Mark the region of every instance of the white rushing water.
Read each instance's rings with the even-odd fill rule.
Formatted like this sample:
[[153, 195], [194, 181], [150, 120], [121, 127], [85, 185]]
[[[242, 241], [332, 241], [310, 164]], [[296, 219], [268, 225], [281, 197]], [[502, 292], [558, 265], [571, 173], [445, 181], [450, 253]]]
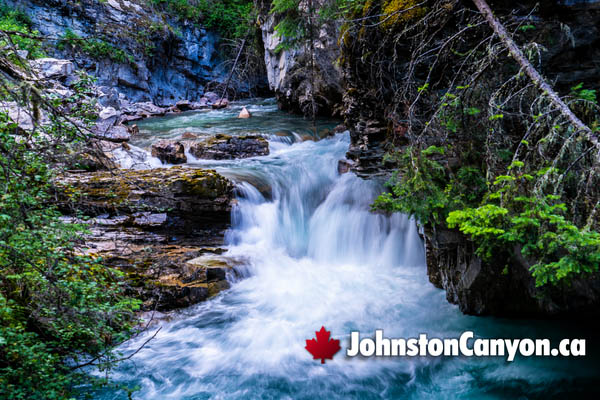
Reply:
[[[372, 359], [346, 358], [345, 353], [351, 329], [370, 335], [376, 329], [384, 329], [386, 336], [411, 338], [425, 332], [431, 337], [457, 337], [463, 330], [473, 330], [481, 336], [549, 336], [547, 325], [462, 316], [456, 307], [446, 302], [444, 292], [428, 283], [423, 246], [414, 221], [402, 215], [387, 216], [370, 211], [370, 204], [382, 188], [375, 182], [362, 180], [351, 174], [338, 175], [337, 164], [349, 147], [348, 133], [316, 142], [270, 141], [271, 154], [265, 157], [227, 162], [205, 163], [238, 180], [238, 201], [233, 211], [231, 228], [227, 235], [228, 255], [248, 260], [231, 288], [212, 299], [183, 311], [174, 321], [162, 324], [162, 330], [145, 348], [115, 371], [114, 378], [123, 384], [141, 387], [133, 396], [137, 399], [358, 398], [477, 398], [551, 397], [573, 386], [569, 379], [585, 379], [595, 376], [580, 365], [570, 365], [563, 359], [524, 359], [510, 364], [501, 359], [430, 358]], [[332, 337], [341, 340], [342, 351], [324, 364], [314, 360], [303, 346], [323, 324], [332, 333]], [[120, 349], [126, 354], [134, 350], [154, 332], [150, 332]], [[270, 117], [265, 123], [277, 125], [277, 117], [288, 119], [269, 107], [264, 113]], [[103, 398], [126, 398], [123, 394], [107, 391], [99, 395]], [[256, 119], [253, 124], [261, 123], [260, 109], [254, 109]], [[270, 186], [270, 193], [266, 198], [260, 191]], [[232, 119], [234, 111], [221, 117]], [[294, 124], [307, 124], [299, 118]]]

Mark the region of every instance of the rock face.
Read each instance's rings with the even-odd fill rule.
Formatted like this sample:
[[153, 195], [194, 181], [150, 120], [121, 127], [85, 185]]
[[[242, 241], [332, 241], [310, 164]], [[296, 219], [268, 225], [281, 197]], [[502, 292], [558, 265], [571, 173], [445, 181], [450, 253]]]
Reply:
[[233, 187], [232, 183], [214, 171], [179, 167], [159, 169], [85, 173], [68, 175], [58, 183], [67, 188], [66, 192], [75, 202], [77, 208], [91, 215], [98, 215], [102, 213], [112, 213], [131, 214], [137, 212], [166, 213], [173, 222], [177, 219], [185, 222], [193, 220], [202, 221], [228, 221], [230, 212]]
[[[278, 48], [282, 40], [274, 28], [279, 21], [269, 13], [271, 1], [262, 2], [254, 1], [260, 11], [260, 20], [265, 51], [265, 61], [270, 89], [274, 92], [282, 109], [309, 115], [312, 113], [312, 101], [310, 55], [303, 46], [297, 49], [283, 50]], [[315, 97], [317, 113], [323, 115], [337, 115], [341, 109], [343, 91], [341, 70], [337, 66], [337, 60], [340, 54], [340, 50], [337, 41], [339, 34], [339, 26], [335, 23], [327, 23], [315, 34], [314, 73]], [[324, 3], [319, 0], [314, 0], [315, 7], [319, 8]]]
[[90, 218], [82, 221], [71, 217], [72, 222], [89, 224], [90, 233], [86, 235], [82, 248], [85, 253], [101, 256], [105, 264], [121, 269], [126, 275], [126, 288], [130, 293], [143, 301], [142, 309], [165, 311], [187, 306], [205, 300], [228, 287], [227, 276], [235, 273], [233, 267], [242, 261], [221, 257], [224, 232], [229, 227], [233, 185], [214, 171], [175, 167], [141, 171], [121, 171], [69, 174], [58, 183], [65, 189], [61, 195], [65, 206], [65, 212], [72, 211], [72, 207]]
[[218, 134], [207, 140], [193, 144], [190, 148], [190, 153], [198, 158], [220, 160], [255, 157], [269, 154], [269, 148], [267, 140], [259, 136], [231, 136], [222, 134]]
[[159, 158], [163, 163], [177, 164], [181, 164], [187, 162], [187, 158], [184, 152], [184, 146], [179, 142], [172, 141], [166, 140], [162, 140], [157, 143], [153, 144], [151, 152], [152, 156]]
[[[6, 0], [7, 4], [23, 10], [31, 17], [33, 28], [45, 36], [62, 37], [69, 30], [81, 38], [91, 37], [100, 39], [123, 52], [119, 58], [115, 53], [102, 56], [87, 53], [76, 46], [54, 46], [46, 50], [54, 57], [65, 59], [73, 58], [77, 68], [86, 70], [96, 76], [100, 87], [114, 88], [132, 102], [147, 102], [169, 106], [182, 99], [199, 101], [208, 83], [212, 81], [222, 82], [227, 72], [222, 68], [217, 47], [219, 39], [217, 35], [187, 21], [178, 21], [160, 12], [149, 2], [141, 0], [112, 0], [108, 1], [86, 0], [71, 2], [60, 0]], [[44, 61], [40, 61], [42, 73], [48, 75], [64, 72], [54, 63], [49, 69]], [[232, 82], [236, 90], [243, 92], [248, 89], [246, 82], [238, 87], [237, 82]], [[257, 84], [264, 84], [259, 80]]]
[[597, 305], [600, 300], [600, 276], [587, 279], [575, 279], [570, 286], [555, 287], [542, 289], [536, 288], [534, 280], [529, 271], [531, 264], [523, 258], [519, 248], [511, 249], [510, 254], [512, 261], [508, 265], [500, 260], [486, 262], [474, 254], [475, 248], [460, 232], [439, 229], [434, 232], [430, 229], [425, 229], [427, 268], [429, 279], [435, 286], [446, 290], [446, 297], [449, 302], [459, 305], [461, 311], [467, 314], [529, 317], [534, 316], [567, 316], [570, 312], [580, 315], [597, 315]]

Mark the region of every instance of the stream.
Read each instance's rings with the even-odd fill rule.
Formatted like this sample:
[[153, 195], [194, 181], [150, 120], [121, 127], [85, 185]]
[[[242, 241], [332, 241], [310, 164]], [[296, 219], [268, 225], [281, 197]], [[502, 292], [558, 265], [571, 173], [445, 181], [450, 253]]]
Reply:
[[[199, 161], [188, 155], [188, 166], [215, 169], [237, 183], [237, 202], [232, 212], [232, 226], [225, 236], [228, 255], [248, 260], [238, 269], [240, 276], [231, 278], [232, 287], [212, 299], [178, 312], [142, 350], [112, 373], [117, 384], [138, 388], [133, 399], [381, 399], [490, 399], [583, 397], [595, 388], [599, 374], [597, 354], [576, 358], [554, 357], [519, 357], [511, 364], [502, 357], [482, 358], [445, 357], [349, 358], [345, 355], [352, 329], [370, 337], [376, 329], [383, 329], [387, 337], [417, 337], [421, 333], [440, 338], [456, 337], [470, 329], [479, 337], [581, 338], [583, 327], [572, 323], [467, 316], [445, 300], [445, 292], [432, 286], [427, 277], [423, 244], [414, 220], [399, 214], [389, 216], [371, 212], [369, 206], [382, 189], [382, 182], [362, 180], [351, 173], [338, 174], [337, 163], [344, 158], [350, 142], [348, 132], [318, 140], [310, 140], [310, 121], [278, 111], [273, 100], [257, 100], [236, 103], [228, 110], [191, 112], [139, 122], [140, 134], [131, 144], [144, 149], [160, 138], [175, 138], [188, 131], [201, 136], [223, 133], [232, 135], [261, 134], [269, 140], [271, 155], [249, 159], [222, 161]], [[341, 344], [342, 350], [323, 365], [305, 350], [305, 340], [313, 338], [323, 324]], [[154, 329], [119, 348], [125, 355], [133, 351], [153, 334]], [[96, 393], [100, 399], [127, 399], [125, 393], [106, 389]], [[245, 121], [236, 117], [242, 105], [247, 105], [253, 117]], [[338, 121], [319, 120], [320, 128], [333, 128]], [[147, 159], [147, 163], [157, 167], [157, 160]]]

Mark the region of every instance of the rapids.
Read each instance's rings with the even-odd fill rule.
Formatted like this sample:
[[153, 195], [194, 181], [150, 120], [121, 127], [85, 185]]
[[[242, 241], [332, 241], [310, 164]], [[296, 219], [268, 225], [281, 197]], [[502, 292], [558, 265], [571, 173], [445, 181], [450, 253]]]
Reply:
[[[510, 364], [502, 358], [346, 358], [350, 330], [360, 330], [363, 336], [382, 328], [389, 337], [414, 337], [426, 332], [430, 337], [457, 337], [467, 329], [482, 337], [576, 338], [582, 335], [581, 327], [561, 323], [466, 316], [445, 300], [445, 292], [428, 283], [423, 246], [415, 221], [400, 214], [388, 216], [370, 211], [370, 205], [382, 188], [381, 182], [365, 181], [351, 174], [337, 174], [337, 163], [348, 150], [349, 136], [345, 133], [317, 141], [300, 140], [310, 134], [309, 121], [278, 111], [273, 100], [245, 102], [255, 117], [244, 121], [235, 118], [243, 102], [228, 110], [194, 112], [140, 122], [141, 134], [132, 144], [143, 150], [159, 137], [172, 138], [187, 130], [205, 136], [220, 132], [231, 134], [262, 134], [270, 140], [271, 155], [235, 161], [202, 161], [191, 159], [190, 166], [211, 167], [236, 181], [238, 202], [232, 213], [232, 226], [225, 237], [229, 255], [246, 258], [248, 264], [238, 270], [243, 277], [232, 280], [232, 288], [206, 302], [182, 311], [170, 322], [164, 322], [156, 338], [112, 374], [119, 385], [140, 386], [133, 399], [255, 399], [373, 398], [431, 399], [560, 398], [593, 390], [598, 373], [597, 356], [574, 359], [559, 357], [520, 357]], [[313, 359], [303, 346], [323, 325], [341, 342], [342, 350], [324, 365]], [[142, 344], [153, 331], [121, 347], [125, 356]], [[128, 395], [107, 389], [96, 394], [103, 399], [125, 399]], [[337, 122], [321, 120], [319, 126], [332, 128]]]

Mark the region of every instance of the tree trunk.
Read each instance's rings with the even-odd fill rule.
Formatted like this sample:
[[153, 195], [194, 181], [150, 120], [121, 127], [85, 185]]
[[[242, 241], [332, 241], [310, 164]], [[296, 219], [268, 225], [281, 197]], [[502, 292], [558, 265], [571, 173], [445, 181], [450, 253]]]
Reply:
[[600, 143], [598, 139], [591, 129], [580, 120], [569, 108], [560, 97], [528, 60], [520, 49], [507, 32], [505, 28], [499, 20], [494, 16], [492, 11], [485, 0], [473, 0], [474, 3], [507, 48], [514, 59], [518, 62], [521, 67], [533, 82], [550, 100], [561, 112], [576, 129], [584, 134], [589, 141], [600, 150]]

